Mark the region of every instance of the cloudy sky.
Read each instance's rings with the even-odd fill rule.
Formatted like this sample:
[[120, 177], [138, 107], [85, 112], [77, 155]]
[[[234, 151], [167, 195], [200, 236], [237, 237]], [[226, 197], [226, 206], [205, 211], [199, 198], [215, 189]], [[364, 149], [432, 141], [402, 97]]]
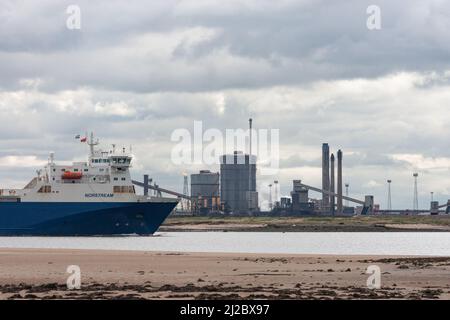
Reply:
[[[320, 186], [321, 142], [329, 142], [334, 153], [339, 147], [344, 150], [344, 181], [350, 183], [350, 193], [357, 197], [371, 193], [382, 207], [386, 206], [386, 179], [393, 179], [393, 207], [411, 209], [413, 201], [413, 171], [419, 172], [420, 207], [427, 208], [432, 190], [439, 201], [450, 199], [450, 3], [444, 0], [376, 1], [355, 0], [337, 1], [314, 0], [140, 1], [90, 1], [32, 0], [16, 1], [0, 0], [0, 186], [5, 187], [21, 187], [34, 175], [35, 169], [46, 162], [49, 151], [55, 151], [57, 159], [62, 161], [83, 160], [86, 154], [86, 146], [74, 140], [74, 135], [94, 130], [104, 144], [133, 145], [135, 178], [147, 171], [162, 186], [182, 191], [183, 172], [191, 173], [203, 167], [218, 171], [218, 166], [176, 165], [171, 160], [171, 151], [176, 143], [170, 141], [171, 133], [178, 128], [193, 130], [193, 121], [203, 121], [203, 127], [221, 129], [246, 128], [248, 118], [252, 116], [256, 129], [280, 129], [280, 170], [276, 176], [259, 176], [260, 199], [267, 199], [267, 183], [277, 179], [281, 183], [281, 194], [288, 195], [293, 179], [302, 179], [305, 183]], [[381, 10], [381, 30], [367, 29], [367, 6], [377, 4]], [[68, 5], [77, 5], [81, 11], [81, 29], [67, 29]]]

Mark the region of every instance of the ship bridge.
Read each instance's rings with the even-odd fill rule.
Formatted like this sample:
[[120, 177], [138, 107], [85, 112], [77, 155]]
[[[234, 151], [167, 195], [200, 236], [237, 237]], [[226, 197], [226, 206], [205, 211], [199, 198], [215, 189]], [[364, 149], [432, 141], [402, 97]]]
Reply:
[[116, 146], [114, 143], [112, 146], [112, 150], [108, 151], [96, 150], [95, 148], [99, 143], [98, 139], [94, 140], [93, 132], [87, 142], [90, 148], [89, 165], [93, 167], [110, 167], [114, 170], [119, 171], [126, 171], [130, 166], [131, 168], [132, 155], [127, 153], [124, 147], [121, 152], [116, 150]]
[[130, 155], [124, 155], [126, 154], [122, 155], [111, 155], [109, 158], [111, 167], [118, 168], [118, 167], [123, 168], [127, 168], [131, 166], [131, 162], [132, 158]]

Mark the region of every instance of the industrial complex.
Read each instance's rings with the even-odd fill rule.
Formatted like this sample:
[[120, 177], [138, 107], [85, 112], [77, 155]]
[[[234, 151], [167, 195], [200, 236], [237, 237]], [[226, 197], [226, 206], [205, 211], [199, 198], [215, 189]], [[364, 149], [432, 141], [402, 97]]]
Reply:
[[[190, 186], [188, 174], [184, 175], [183, 194], [161, 188], [155, 184], [151, 184], [152, 180], [146, 175], [143, 182], [133, 181], [136, 185], [144, 187], [144, 194], [148, 194], [149, 189], [154, 190], [155, 194], [166, 193], [180, 197], [180, 205], [176, 210], [176, 214], [185, 215], [260, 215], [283, 216], [313, 215], [330, 216], [344, 216], [378, 214], [429, 214], [434, 215], [450, 213], [450, 199], [445, 205], [431, 199], [430, 210], [419, 210], [418, 203], [417, 185], [418, 173], [413, 173], [414, 183], [414, 203], [413, 210], [392, 210], [391, 189], [391, 179], [387, 180], [388, 186], [388, 204], [386, 210], [381, 210], [373, 195], [365, 195], [363, 199], [358, 199], [349, 196], [349, 183], [343, 181], [344, 153], [340, 148], [336, 153], [332, 153], [329, 143], [322, 143], [322, 187], [316, 187], [306, 184], [300, 179], [292, 179], [292, 190], [289, 196], [278, 197], [278, 179], [267, 185], [269, 192], [268, 202], [263, 211], [260, 207], [261, 202], [257, 189], [257, 158], [252, 152], [251, 139], [252, 129], [252, 119], [249, 119], [249, 153], [237, 150], [232, 153], [220, 156], [220, 172], [213, 172], [209, 170], [202, 170], [190, 175]], [[309, 192], [315, 192], [320, 198], [313, 198]], [[272, 186], [275, 191], [275, 202], [272, 198]], [[345, 196], [343, 193], [345, 185]]]

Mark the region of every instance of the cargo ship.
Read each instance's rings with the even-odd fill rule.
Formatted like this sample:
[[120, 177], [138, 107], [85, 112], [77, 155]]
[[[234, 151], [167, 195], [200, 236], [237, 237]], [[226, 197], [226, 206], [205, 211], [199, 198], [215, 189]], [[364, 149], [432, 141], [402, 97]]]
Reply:
[[117, 151], [114, 145], [110, 151], [103, 151], [97, 148], [98, 142], [91, 133], [90, 137], [84, 137], [79, 140], [89, 145], [90, 153], [87, 162], [75, 162], [70, 165], [55, 164], [54, 154], [50, 153], [47, 165], [42, 169], [36, 171], [36, 176], [22, 189], [0, 189], [0, 236], [101, 236], [124, 235], [152, 235], [177, 205], [179, 199], [158, 197], [137, 194], [131, 179], [130, 170], [132, 159], [132, 155], [123, 148]]

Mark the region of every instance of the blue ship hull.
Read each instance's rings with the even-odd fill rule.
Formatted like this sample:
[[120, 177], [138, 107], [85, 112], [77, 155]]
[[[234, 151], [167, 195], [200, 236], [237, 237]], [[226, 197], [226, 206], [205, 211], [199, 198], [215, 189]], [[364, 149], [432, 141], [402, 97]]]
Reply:
[[76, 203], [54, 202], [0, 202], [0, 236], [82, 236], [131, 234], [150, 235], [154, 233], [176, 206], [177, 202], [142, 202], [138, 203], [104, 202], [95, 203], [91, 202]]

